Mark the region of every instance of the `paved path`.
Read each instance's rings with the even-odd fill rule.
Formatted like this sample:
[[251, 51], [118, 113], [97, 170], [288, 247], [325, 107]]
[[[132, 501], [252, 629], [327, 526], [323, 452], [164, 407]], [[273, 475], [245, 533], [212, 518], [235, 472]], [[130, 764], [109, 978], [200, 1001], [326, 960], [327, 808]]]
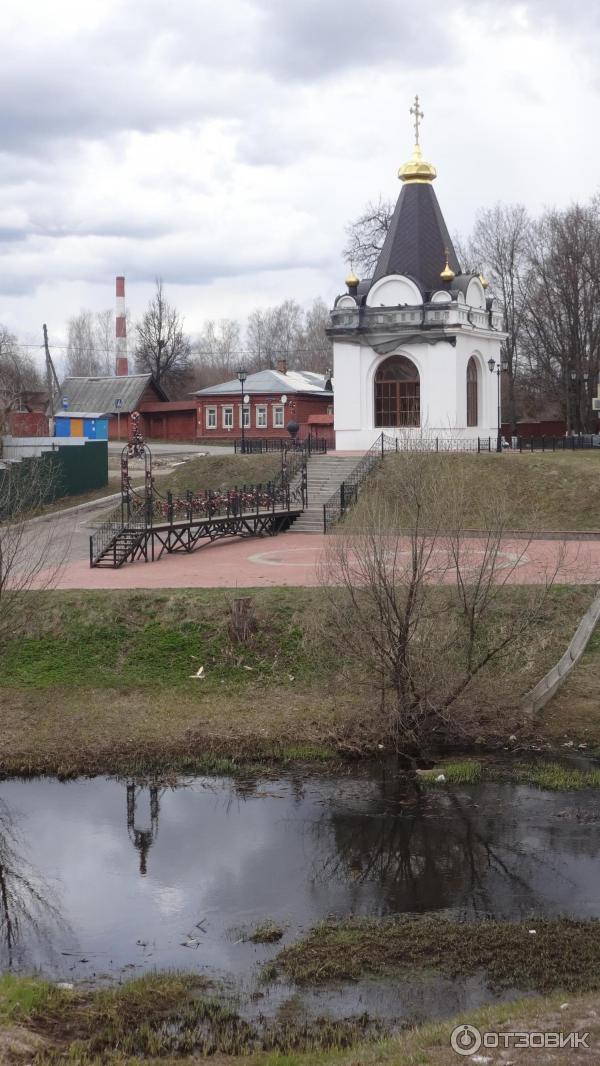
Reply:
[[[166, 555], [155, 563], [138, 562], [126, 565], [120, 570], [89, 568], [87, 549], [88, 529], [80, 522], [73, 528], [68, 561], [62, 570], [56, 587], [65, 589], [293, 586], [314, 586], [320, 584], [320, 565], [325, 547], [332, 540], [323, 536], [289, 532], [270, 538], [222, 541], [203, 547], [194, 553]], [[557, 581], [563, 584], [600, 582], [600, 541], [580, 541], [536, 540], [529, 543], [517, 539], [503, 542], [499, 574], [512, 583], [539, 583], [561, 563]], [[451, 580], [445, 552], [441, 546], [437, 553], [439, 580]], [[476, 566], [483, 545], [475, 538], [470, 540], [468, 549]], [[91, 520], [86, 515], [85, 526]]]

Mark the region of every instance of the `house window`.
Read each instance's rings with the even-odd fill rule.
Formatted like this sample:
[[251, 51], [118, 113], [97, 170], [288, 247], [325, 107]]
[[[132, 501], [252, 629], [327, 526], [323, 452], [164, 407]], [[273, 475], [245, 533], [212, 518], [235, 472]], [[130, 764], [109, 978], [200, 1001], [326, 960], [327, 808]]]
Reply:
[[250, 420], [250, 410], [249, 406], [240, 406], [240, 427], [243, 423], [243, 428], [250, 428], [251, 423]]
[[223, 428], [228, 429], [233, 429], [233, 406], [225, 406], [222, 408], [223, 416]]
[[256, 428], [267, 428], [268, 423], [267, 420], [267, 407], [263, 405], [256, 407]]
[[468, 361], [466, 382], [467, 394], [467, 427], [474, 427], [478, 425], [478, 375], [477, 362], [473, 356]]
[[375, 427], [418, 427], [420, 423], [420, 381], [418, 369], [410, 360], [402, 356], [392, 356], [384, 361], [378, 369], [375, 378]]
[[274, 428], [284, 428], [284, 405], [277, 405], [273, 407], [273, 424]]
[[206, 429], [217, 429], [217, 411], [216, 407], [206, 407]]

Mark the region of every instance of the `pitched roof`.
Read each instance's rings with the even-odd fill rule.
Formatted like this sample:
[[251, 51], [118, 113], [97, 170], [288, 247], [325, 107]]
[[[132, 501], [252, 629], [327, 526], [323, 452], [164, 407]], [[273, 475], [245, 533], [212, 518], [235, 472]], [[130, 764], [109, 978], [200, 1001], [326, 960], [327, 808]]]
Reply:
[[[80, 413], [113, 412], [117, 410], [114, 402], [119, 398], [122, 402], [119, 409], [121, 413], [130, 413], [136, 409], [145, 390], [152, 384], [160, 397], [167, 399], [166, 393], [154, 380], [150, 373], [126, 376], [106, 376], [66, 377], [61, 387], [61, 394], [55, 405], [55, 414], [69, 414], [72, 410]], [[64, 411], [62, 401], [65, 397], [70, 405]]]
[[411, 182], [405, 184], [401, 190], [377, 264], [373, 277], [373, 283], [388, 275], [395, 274], [407, 275], [413, 278], [424, 291], [433, 291], [442, 287], [440, 276], [445, 264], [445, 250], [448, 249], [448, 263], [456, 275], [460, 272], [460, 266], [434, 190], [430, 182]]
[[[326, 376], [308, 371], [289, 371], [285, 374], [279, 371], [271, 369], [266, 369], [248, 375], [244, 384], [244, 393], [253, 394], [273, 394], [277, 395], [303, 393], [318, 396], [331, 396], [331, 392], [325, 388]], [[194, 394], [198, 396], [227, 395], [233, 395], [240, 396], [242, 389], [239, 379], [235, 378], [225, 382], [199, 390]]]

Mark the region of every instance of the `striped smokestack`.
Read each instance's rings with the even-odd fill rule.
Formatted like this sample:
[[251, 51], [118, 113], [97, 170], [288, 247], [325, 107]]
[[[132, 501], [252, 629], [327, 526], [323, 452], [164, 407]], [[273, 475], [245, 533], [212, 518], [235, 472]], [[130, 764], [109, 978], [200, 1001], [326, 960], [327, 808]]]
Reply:
[[116, 276], [116, 376], [128, 376], [128, 371], [125, 298], [125, 280], [124, 276]]

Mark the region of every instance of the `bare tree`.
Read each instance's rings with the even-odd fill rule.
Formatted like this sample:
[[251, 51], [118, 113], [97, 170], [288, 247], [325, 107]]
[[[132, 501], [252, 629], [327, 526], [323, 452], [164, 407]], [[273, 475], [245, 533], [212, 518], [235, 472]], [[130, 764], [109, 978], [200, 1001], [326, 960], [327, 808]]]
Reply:
[[[502, 541], [506, 528], [505, 503], [496, 493], [481, 489], [477, 500], [460, 464], [450, 457], [417, 451], [403, 455], [396, 470], [398, 492], [392, 490], [389, 470], [385, 481], [364, 496], [339, 531], [329, 538], [321, 577], [329, 592], [329, 608], [322, 620], [343, 661], [379, 695], [387, 741], [397, 752], [412, 756], [426, 753], [436, 738], [456, 738], [465, 730], [467, 702], [483, 694], [482, 686], [507, 682], [517, 656], [533, 643], [533, 624], [555, 575], [555, 570], [538, 587], [522, 589], [518, 608], [507, 609], [501, 595], [527, 551], [526, 538], [512, 555], [503, 554]], [[465, 517], [475, 512], [476, 527], [483, 531], [478, 539], [466, 535]]]
[[253, 370], [259, 371], [270, 365], [273, 357], [270, 327], [269, 312], [257, 309], [248, 316], [246, 331], [246, 347]]
[[508, 418], [514, 430], [516, 422], [515, 385], [519, 371], [525, 337], [525, 323], [529, 301], [531, 276], [529, 260], [529, 249], [532, 223], [525, 207], [520, 204], [497, 204], [492, 208], [480, 211], [477, 215], [472, 235], [464, 252], [463, 270], [467, 263], [475, 264], [472, 269], [482, 271], [490, 283], [490, 290], [504, 316], [505, 326], [508, 336], [503, 346], [502, 356], [507, 361], [507, 378]]
[[9, 430], [9, 416], [13, 410], [27, 409], [28, 392], [42, 390], [42, 378], [31, 356], [20, 348], [14, 335], [4, 326], [0, 325], [0, 437]]
[[135, 356], [136, 370], [152, 373], [157, 383], [173, 392], [180, 390], [190, 369], [191, 345], [183, 330], [183, 320], [177, 311], [165, 297], [162, 279], [157, 278], [155, 292], [140, 322], [136, 325], [137, 341]]
[[111, 308], [95, 313], [94, 330], [94, 342], [103, 375], [111, 376], [115, 374], [116, 354], [115, 319], [115, 313]]
[[30, 355], [19, 347], [15, 336], [5, 327], [0, 325], [0, 435], [6, 431], [8, 415], [11, 410], [23, 410], [27, 392], [40, 390], [42, 386], [40, 373]]
[[600, 197], [585, 205], [575, 204], [564, 210], [547, 211], [533, 228], [529, 245], [531, 279], [526, 321], [528, 353], [532, 374], [542, 380], [546, 389], [561, 403], [568, 431], [585, 432], [594, 428], [597, 422], [591, 403], [600, 377]]
[[326, 333], [326, 329], [330, 321], [330, 310], [322, 299], [316, 298], [305, 314], [302, 348], [304, 349], [302, 356], [298, 360], [298, 364], [302, 369], [318, 371], [324, 373], [332, 367], [332, 344]]
[[305, 354], [304, 347], [304, 314], [300, 305], [294, 299], [289, 299], [276, 306], [263, 311], [255, 311], [249, 316], [246, 337], [248, 356], [255, 369], [275, 366], [278, 359], [285, 358], [290, 368], [302, 367]]
[[236, 320], [223, 318], [219, 322], [209, 321], [205, 323], [199, 339], [195, 346], [198, 360], [198, 370], [211, 379], [207, 384], [219, 381], [223, 381], [234, 376], [241, 359], [240, 354], [241, 343], [240, 336], [240, 325]]
[[354, 269], [365, 278], [372, 276], [392, 218], [394, 207], [393, 203], [380, 195], [377, 201], [368, 203], [359, 217], [345, 228], [348, 242], [343, 252], [344, 258], [353, 264]]
[[[30, 519], [61, 490], [59, 469], [52, 456], [16, 460], [12, 453], [9, 458], [0, 454], [0, 647], [8, 635], [13, 635], [30, 610], [25, 594], [34, 588], [40, 589], [52, 587], [55, 583], [69, 548], [70, 534], [61, 538], [53, 521], [31, 524]], [[13, 452], [11, 446], [4, 451]]]
[[97, 375], [101, 371], [101, 361], [97, 348], [94, 315], [91, 310], [81, 310], [78, 314], [68, 319], [67, 336], [66, 371], [68, 375], [77, 376]]

